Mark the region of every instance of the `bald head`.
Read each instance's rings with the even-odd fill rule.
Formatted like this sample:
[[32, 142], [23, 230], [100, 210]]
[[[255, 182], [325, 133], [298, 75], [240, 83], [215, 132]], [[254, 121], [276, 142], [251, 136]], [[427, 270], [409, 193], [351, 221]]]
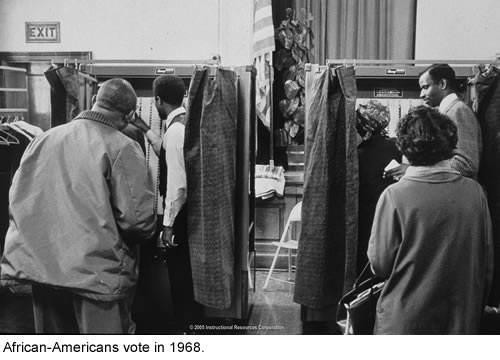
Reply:
[[114, 78], [104, 82], [100, 87], [97, 94], [96, 105], [107, 110], [119, 112], [126, 115], [136, 108], [137, 98], [135, 91], [129, 82], [120, 78]]

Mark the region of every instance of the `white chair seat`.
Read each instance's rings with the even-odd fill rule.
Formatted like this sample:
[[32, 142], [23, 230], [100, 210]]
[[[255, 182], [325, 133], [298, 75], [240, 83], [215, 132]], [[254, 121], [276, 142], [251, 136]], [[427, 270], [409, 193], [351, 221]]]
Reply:
[[275, 241], [276, 242], [272, 242], [272, 244], [278, 247], [290, 249], [297, 250], [298, 248], [298, 241], [296, 240], [289, 240], [282, 243]]

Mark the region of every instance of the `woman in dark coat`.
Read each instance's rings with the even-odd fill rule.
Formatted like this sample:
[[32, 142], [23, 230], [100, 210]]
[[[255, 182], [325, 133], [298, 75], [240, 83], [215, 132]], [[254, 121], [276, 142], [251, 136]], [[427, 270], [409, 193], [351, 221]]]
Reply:
[[402, 153], [410, 161], [410, 166], [399, 182], [388, 187], [381, 195], [377, 205], [368, 251], [368, 255], [373, 272], [387, 281], [378, 301], [374, 334], [477, 334], [488, 291], [490, 287], [492, 270], [492, 239], [490, 218], [486, 198], [480, 185], [474, 180], [461, 176], [459, 172], [451, 168], [450, 161], [457, 143], [457, 128], [447, 116], [429, 108], [421, 106], [412, 111], [399, 122], [397, 144]]
[[367, 104], [359, 106], [357, 112], [357, 122], [356, 127], [361, 141], [358, 147], [359, 169], [359, 193], [358, 228], [357, 273], [360, 274], [368, 261], [366, 253], [370, 236], [373, 219], [377, 202], [380, 195], [385, 188], [396, 181], [392, 178], [385, 178], [383, 175], [385, 167], [393, 160], [401, 162], [401, 155], [394, 142], [388, 138], [386, 130], [389, 123], [390, 117], [389, 108], [376, 101], [372, 100], [367, 102]]

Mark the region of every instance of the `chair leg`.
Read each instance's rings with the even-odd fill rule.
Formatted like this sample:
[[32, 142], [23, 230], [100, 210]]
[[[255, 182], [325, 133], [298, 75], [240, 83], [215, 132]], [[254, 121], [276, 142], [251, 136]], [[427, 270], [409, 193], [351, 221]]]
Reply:
[[276, 264], [281, 247], [282, 246], [278, 246], [269, 271], [267, 276], [266, 279], [263, 289], [266, 289], [270, 278], [271, 278], [272, 273]]
[[253, 286], [251, 272], [250, 264], [251, 260], [250, 258], [251, 254], [249, 252], [247, 260], [247, 269], [249, 285], [249, 289], [252, 290], [253, 288]]
[[291, 262], [292, 258], [292, 250], [290, 249], [288, 249], [288, 281], [291, 281], [292, 279], [291, 275], [292, 271], [292, 266]]

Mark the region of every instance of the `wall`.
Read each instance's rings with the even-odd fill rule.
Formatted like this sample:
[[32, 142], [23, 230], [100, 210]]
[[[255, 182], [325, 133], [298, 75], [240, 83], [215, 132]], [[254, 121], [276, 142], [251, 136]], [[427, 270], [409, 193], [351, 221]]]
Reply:
[[[215, 54], [220, 54], [224, 65], [245, 65], [251, 62], [251, 40], [253, 9], [253, 2], [248, 0], [86, 0], [0, 0], [0, 51], [44, 52], [51, 51], [92, 51], [94, 59], [119, 59], [164, 60], [209, 59]], [[51, 44], [25, 43], [25, 21], [59, 21], [61, 28], [61, 42]]]
[[[219, 52], [224, 64], [241, 65], [251, 63], [251, 38], [253, 9], [252, 0], [88, 0], [0, 0], [0, 51], [92, 51], [95, 59], [150, 59], [154, 60], [177, 59], [206, 59]], [[496, 0], [417, 0], [416, 59], [490, 59], [500, 51], [500, 23], [498, 13], [500, 2]], [[61, 21], [61, 44], [34, 44], [25, 42], [25, 21]]]
[[494, 58], [496, 53], [500, 53], [500, 1], [496, 0], [417, 0], [416, 59], [427, 60], [441, 59], [474, 60], [490, 60]]

